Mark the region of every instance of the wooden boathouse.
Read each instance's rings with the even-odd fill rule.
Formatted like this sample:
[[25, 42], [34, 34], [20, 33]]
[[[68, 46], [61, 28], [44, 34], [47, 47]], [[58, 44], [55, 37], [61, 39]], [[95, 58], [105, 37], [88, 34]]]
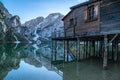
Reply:
[[[118, 59], [119, 50], [118, 46], [120, 42], [120, 0], [89, 0], [89, 1], [73, 6], [70, 9], [72, 10], [63, 18], [64, 24], [64, 35], [61, 36], [62, 32], [59, 31], [59, 33], [57, 32], [55, 32], [53, 37], [52, 38], [53, 41], [63, 41], [64, 43], [64, 50], [67, 43], [67, 48], [69, 45], [69, 41], [76, 41], [76, 49], [77, 47], [76, 54], [76, 59], [79, 60], [80, 60], [81, 51], [80, 43], [83, 42], [86, 47], [85, 52], [85, 53], [88, 58], [91, 57], [95, 57], [95, 49], [97, 46], [98, 50], [98, 57], [102, 58], [103, 62], [103, 68], [105, 69], [107, 68], [108, 58], [110, 50], [111, 49], [112, 53], [112, 58], [110, 58], [114, 61], [117, 61]], [[64, 51], [64, 55], [66, 53], [65, 49]], [[89, 46], [90, 50], [87, 49]], [[112, 48], [110, 48], [108, 47], [112, 46]], [[68, 50], [67, 51], [68, 53]]]

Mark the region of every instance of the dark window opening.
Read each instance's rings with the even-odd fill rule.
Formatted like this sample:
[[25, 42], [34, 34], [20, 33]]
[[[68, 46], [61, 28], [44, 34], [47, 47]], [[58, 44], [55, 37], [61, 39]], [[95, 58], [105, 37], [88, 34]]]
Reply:
[[90, 21], [94, 20], [94, 13], [95, 15], [94, 10], [94, 6], [90, 6], [89, 8], [88, 6], [88, 20]]
[[74, 25], [74, 19], [70, 19], [70, 27], [73, 27]]

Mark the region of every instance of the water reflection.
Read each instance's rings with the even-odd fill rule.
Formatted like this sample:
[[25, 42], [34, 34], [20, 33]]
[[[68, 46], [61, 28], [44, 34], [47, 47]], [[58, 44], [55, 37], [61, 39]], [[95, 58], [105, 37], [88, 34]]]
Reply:
[[51, 59], [50, 61], [51, 54], [50, 47], [45, 45], [40, 46], [42, 45], [32, 44], [2, 44], [4, 45], [0, 45], [0, 80], [63, 80], [61, 75], [57, 72], [59, 72], [56, 67], [51, 64]]
[[[0, 80], [119, 80], [120, 78], [119, 73], [120, 75], [120, 63], [109, 63], [109, 67], [108, 70], [103, 70], [102, 67], [102, 61], [98, 59], [94, 60], [85, 60], [78, 62], [71, 60], [74, 58], [68, 58], [68, 63], [66, 60], [67, 57], [71, 56], [71, 54], [68, 54], [64, 55], [63, 52], [63, 47], [61, 43], [56, 47], [57, 51], [56, 55], [52, 55], [51, 52], [51, 46], [47, 44], [48, 45], [44, 44], [39, 45], [35, 44], [1, 44], [0, 47]], [[54, 59], [52, 58], [57, 57]], [[74, 53], [74, 50], [73, 51]]]
[[[89, 59], [85, 57], [85, 60], [84, 57], [85, 54], [81, 52], [82, 53], [81, 60], [82, 61], [76, 62], [78, 61], [70, 62], [74, 60], [75, 59], [71, 57], [71, 59], [70, 61], [69, 55], [70, 57], [72, 53], [73, 56], [75, 52], [75, 48], [74, 45], [70, 44], [70, 46], [72, 45], [73, 47], [70, 47], [67, 52], [65, 51], [65, 55], [64, 57], [65, 59], [62, 59], [62, 62], [60, 58], [58, 58], [58, 55], [60, 55], [59, 50], [59, 46], [64, 44], [63, 43], [57, 42], [57, 46], [53, 49], [56, 49], [56, 53], [54, 50], [53, 52], [56, 54], [52, 55], [54, 56], [53, 58], [53, 62], [52, 60], [53, 64], [57, 67], [57, 69], [63, 72], [63, 80], [119, 80], [120, 78], [119, 73], [120, 75], [120, 55], [118, 52], [119, 57], [118, 55], [118, 62], [115, 63], [111, 61], [108, 61], [108, 70], [103, 70], [102, 66], [103, 62], [102, 59], [98, 58], [92, 59], [89, 58]], [[67, 56], [68, 58], [68, 60], [66, 60]], [[80, 48], [83, 50], [85, 49]], [[80, 46], [83, 47], [83, 45]], [[64, 49], [66, 50], [66, 48]]]

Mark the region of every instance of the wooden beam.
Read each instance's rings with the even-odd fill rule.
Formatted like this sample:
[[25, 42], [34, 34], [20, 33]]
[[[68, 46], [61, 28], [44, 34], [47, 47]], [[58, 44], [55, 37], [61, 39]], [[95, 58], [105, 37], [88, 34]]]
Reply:
[[95, 51], [95, 41], [92, 41], [91, 53], [91, 57], [94, 57]]
[[107, 64], [108, 60], [107, 62], [108, 58], [108, 46], [107, 48], [108, 44], [107, 46], [108, 42], [108, 39], [106, 34], [104, 37], [104, 49], [105, 47], [104, 51], [103, 62], [103, 69], [107, 69]]
[[51, 57], [51, 61], [53, 61], [53, 57], [54, 51], [54, 40], [52, 40], [52, 52]]
[[77, 60], [80, 60], [80, 40], [81, 39], [77, 38]]
[[114, 43], [114, 61], [116, 62], [117, 61], [118, 53], [118, 42], [116, 40]]
[[65, 50], [65, 40], [63, 40], [63, 44], [64, 52], [64, 63], [65, 61], [65, 53], [66, 55]]
[[69, 52], [69, 40], [67, 40], [67, 63], [69, 60], [69, 54], [68, 56]]
[[54, 57], [55, 59], [56, 62], [57, 52], [57, 41], [55, 41], [55, 52], [54, 56], [56, 57]]

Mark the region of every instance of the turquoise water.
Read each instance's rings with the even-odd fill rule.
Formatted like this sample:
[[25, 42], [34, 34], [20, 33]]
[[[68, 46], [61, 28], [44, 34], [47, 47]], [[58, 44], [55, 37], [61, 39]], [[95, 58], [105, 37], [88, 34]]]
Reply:
[[63, 74], [61, 71], [61, 75], [59, 74], [58, 73], [56, 67], [51, 64], [50, 56], [51, 54], [49, 50], [50, 50], [49, 46], [43, 45], [44, 46], [33, 44], [3, 44], [5, 45], [0, 45], [0, 80], [63, 80], [62, 74]]
[[[94, 60], [84, 60], [79, 62], [75, 61], [74, 62], [70, 56], [69, 54], [68, 56], [69, 58], [67, 63], [67, 61], [64, 62], [63, 60], [67, 60], [65, 59], [63, 59], [63, 49], [59, 46], [57, 47], [57, 51], [56, 60], [52, 61], [51, 57], [53, 57], [51, 53], [52, 53], [51, 46], [46, 44], [36, 45], [38, 44], [1, 44], [0, 47], [0, 80], [120, 80], [120, 75], [119, 77], [120, 71], [120, 63], [118, 62], [119, 63], [108, 62], [108, 70], [103, 70], [102, 65], [102, 61], [98, 59]], [[66, 56], [64, 57], [66, 58]]]

